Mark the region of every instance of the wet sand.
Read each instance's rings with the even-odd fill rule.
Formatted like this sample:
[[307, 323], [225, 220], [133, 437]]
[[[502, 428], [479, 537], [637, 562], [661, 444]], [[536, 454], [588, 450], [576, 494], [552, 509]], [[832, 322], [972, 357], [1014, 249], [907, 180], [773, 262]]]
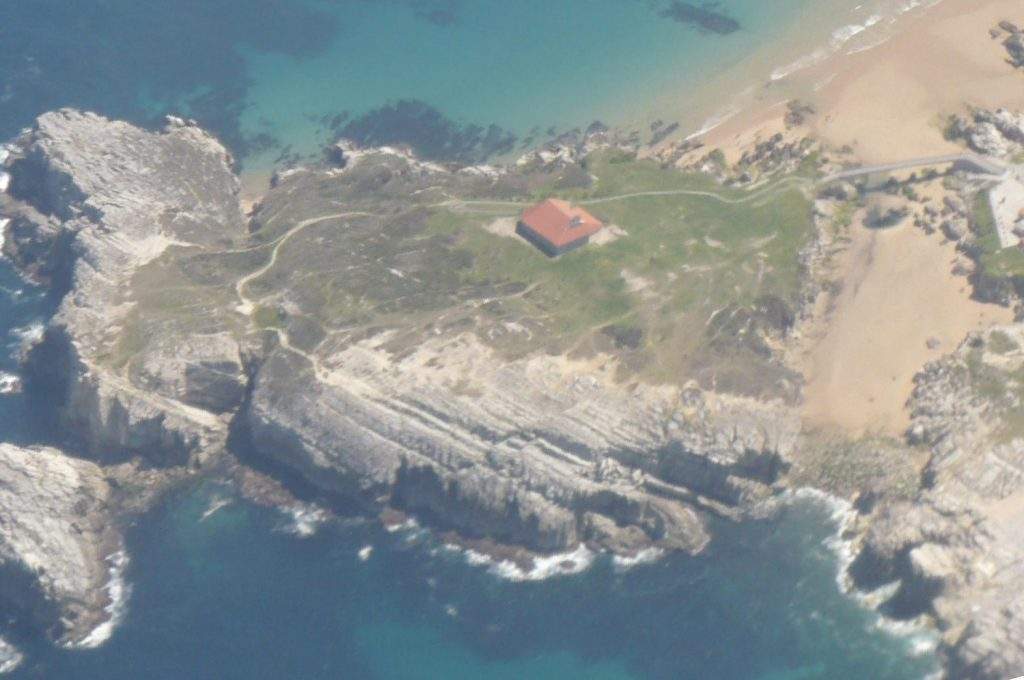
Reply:
[[1024, 24], [1024, 5], [1018, 0], [945, 0], [937, 6], [900, 17], [894, 35], [876, 47], [851, 54], [842, 51], [778, 81], [761, 84], [749, 98], [755, 103], [704, 137], [707, 148], [721, 147], [728, 152], [757, 136], [766, 137], [779, 129], [784, 111], [777, 103], [790, 96], [811, 103], [816, 109], [807, 130], [837, 148], [850, 145], [856, 157], [867, 164], [949, 152], [959, 148], [943, 138], [942, 131], [947, 115], [964, 111], [968, 106], [1024, 108], [1024, 77], [1008, 65], [1005, 48], [988, 34], [1003, 18]]

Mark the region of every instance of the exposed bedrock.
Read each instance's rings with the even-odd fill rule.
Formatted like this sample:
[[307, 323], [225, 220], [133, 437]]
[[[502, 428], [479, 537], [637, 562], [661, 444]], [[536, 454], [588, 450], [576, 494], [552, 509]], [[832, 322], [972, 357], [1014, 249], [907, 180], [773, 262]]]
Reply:
[[[703, 510], [726, 514], [748, 501], [764, 497], [798, 431], [797, 424], [769, 407], [747, 402], [712, 408], [695, 391], [687, 414], [677, 408], [678, 393], [606, 385], [553, 357], [502, 363], [471, 338], [424, 343], [416, 354], [397, 361], [369, 340], [332, 357], [332, 380], [318, 383], [303, 358], [279, 350], [260, 368], [246, 415], [258, 452], [302, 473], [312, 483], [363, 501], [368, 506], [390, 505], [423, 515], [471, 536], [484, 536], [542, 551], [557, 551], [585, 541], [617, 551], [633, 551], [651, 543], [692, 551], [700, 550], [709, 540], [702, 521]], [[437, 357], [471, 361], [477, 368], [474, 379], [457, 394], [430, 373]]]
[[104, 586], [109, 579], [107, 557], [120, 549], [121, 540], [110, 515], [110, 489], [99, 467], [90, 462], [71, 458], [52, 448], [22, 448], [7, 444], [0, 445], [0, 601], [17, 616], [58, 642], [77, 643], [109, 616], [104, 610], [108, 603]]
[[[171, 295], [172, 280], [160, 280], [171, 265], [169, 250], [196, 251], [223, 247], [245, 232], [230, 157], [220, 144], [198, 129], [172, 118], [164, 131], [154, 133], [89, 114], [64, 110], [40, 116], [36, 126], [14, 142], [7, 168], [12, 178], [10, 195], [2, 198], [2, 212], [11, 218], [5, 251], [26, 275], [53, 286], [57, 295], [67, 292], [46, 331], [45, 340], [34, 348], [28, 361], [30, 383], [59, 396], [59, 421], [83, 448], [104, 459], [143, 452], [162, 462], [180, 462], [223, 441], [227, 426], [217, 414], [234, 410], [241, 401], [245, 382], [239, 348], [213, 306], [196, 294], [191, 309]], [[137, 309], [151, 300], [160, 313], [141, 315]]]
[[1024, 431], [1018, 414], [1024, 394], [1018, 377], [1024, 367], [1024, 325], [999, 327], [970, 336], [956, 352], [927, 366], [917, 379], [910, 405], [913, 417], [910, 433], [911, 440], [931, 450], [921, 493], [912, 501], [882, 503], [868, 519], [869, 525], [850, 573], [859, 585], [870, 590], [897, 581], [899, 585], [883, 609], [902, 619], [931, 614], [943, 632], [943, 651], [951, 677], [983, 680], [1014, 677], [1024, 665], [1024, 510]]
[[[199, 463], [224, 448], [231, 420], [248, 432], [256, 452], [326, 492], [375, 510], [390, 506], [414, 512], [459, 532], [552, 553], [585, 542], [625, 554], [654, 544], [696, 552], [706, 544], [705, 513], [736, 516], [749, 504], [767, 496], [799, 434], [799, 423], [783, 408], [739, 398], [707, 397], [700, 391], [626, 385], [566, 358], [535, 352], [513, 361], [457, 325], [416, 340], [414, 353], [388, 344], [388, 338], [424, 336], [424, 330], [394, 318], [360, 338], [323, 340], [334, 308], [357, 290], [311, 286], [301, 264], [339, 268], [339, 257], [351, 259], [349, 286], [362, 286], [382, 265], [390, 283], [376, 294], [416, 301], [434, 317], [468, 313], [489, 296], [518, 294], [485, 282], [468, 291], [447, 272], [461, 261], [441, 237], [403, 243], [421, 229], [428, 205], [409, 211], [410, 195], [428, 204], [439, 186], [457, 194], [517, 196], [565, 171], [562, 161], [511, 171], [450, 171], [388, 150], [355, 152], [345, 168], [298, 171], [282, 176], [248, 229], [238, 207], [238, 184], [225, 148], [200, 130], [177, 119], [155, 133], [69, 109], [45, 115], [14, 144], [7, 164], [12, 190], [0, 207], [9, 223], [5, 250], [25, 274], [52, 284], [61, 306], [27, 360], [28, 387], [52, 398], [61, 432], [102, 463], [138, 455], [163, 467]], [[394, 253], [382, 250], [381, 235], [400, 245]], [[262, 295], [269, 307], [248, 300]]]

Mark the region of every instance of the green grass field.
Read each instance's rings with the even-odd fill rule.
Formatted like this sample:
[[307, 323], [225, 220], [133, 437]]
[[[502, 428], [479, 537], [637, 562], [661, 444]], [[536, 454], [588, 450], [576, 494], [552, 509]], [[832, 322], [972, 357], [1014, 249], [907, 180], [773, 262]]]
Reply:
[[[713, 374], [719, 365], [731, 371], [760, 370], [770, 362], [769, 351], [749, 338], [765, 328], [757, 310], [793, 310], [800, 283], [799, 251], [813, 236], [812, 206], [802, 190], [807, 181], [794, 176], [750, 192], [718, 186], [711, 178], [671, 169], [615, 151], [593, 153], [582, 165], [593, 178], [588, 188], [555, 189], [557, 178], [548, 185], [523, 180], [524, 192], [482, 195], [477, 184], [462, 201], [464, 182], [441, 178], [442, 185], [401, 192], [391, 174], [370, 172], [348, 179], [353, 185], [327, 183], [300, 201], [300, 215], [279, 221], [276, 213], [291, 215], [291, 203], [269, 208], [257, 240], [277, 239], [302, 218], [346, 209], [352, 196], [369, 215], [322, 220], [293, 235], [279, 248], [274, 267], [247, 286], [260, 306], [256, 323], [261, 327], [314, 323], [333, 342], [381, 328], [397, 329], [396, 352], [412, 348], [425, 332], [455, 333], [470, 330], [509, 358], [537, 351], [586, 354], [608, 352], [618, 356], [628, 375], [663, 382], [686, 381], [697, 365]], [[552, 260], [519, 237], [503, 235], [529, 202], [555, 196], [582, 204], [621, 235]], [[735, 374], [732, 382], [758, 385], [757, 376]], [[681, 192], [673, 195], [635, 195], [649, 192]], [[495, 220], [504, 220], [505, 230], [495, 228]], [[287, 319], [277, 307], [288, 304]]]
[[[587, 205], [597, 217], [626, 231], [626, 235], [605, 245], [592, 245], [553, 260], [520, 239], [497, 236], [484, 227], [499, 214], [464, 214], [447, 210], [434, 212], [430, 220], [430, 231], [452, 237], [456, 246], [472, 254], [471, 265], [461, 273], [464, 284], [518, 282], [531, 287], [530, 293], [512, 301], [511, 315], [538, 321], [550, 333], [546, 344], [557, 350], [570, 349], [607, 326], [642, 329], [648, 365], [659, 378], [674, 378], [683, 367], [685, 358], [696, 350], [714, 313], [728, 306], [748, 306], [767, 295], [792, 303], [799, 285], [798, 253], [814, 232], [809, 201], [798, 189], [783, 189], [758, 201], [731, 204], [706, 196], [687, 195], [638, 197]], [[710, 179], [661, 168], [653, 162], [629, 160], [606, 153], [587, 163], [597, 180], [592, 190], [559, 195], [581, 203], [627, 193], [680, 190], [715, 192], [728, 200], [743, 200], [743, 192], [718, 188]], [[508, 218], [517, 213], [506, 209]]]
[[1018, 277], [1024, 276], [1024, 252], [1017, 248], [1002, 248], [999, 239], [987, 192], [978, 192], [973, 205], [973, 214], [977, 231], [978, 243], [980, 250], [979, 264], [983, 275], [999, 279]]

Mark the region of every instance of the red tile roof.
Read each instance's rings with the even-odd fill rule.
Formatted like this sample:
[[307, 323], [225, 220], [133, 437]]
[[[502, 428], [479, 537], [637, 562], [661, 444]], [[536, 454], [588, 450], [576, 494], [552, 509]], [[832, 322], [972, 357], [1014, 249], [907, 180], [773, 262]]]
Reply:
[[593, 235], [604, 226], [600, 221], [585, 210], [562, 200], [548, 199], [526, 210], [521, 217], [521, 222], [531, 230], [545, 239], [557, 248], [561, 248], [578, 240]]

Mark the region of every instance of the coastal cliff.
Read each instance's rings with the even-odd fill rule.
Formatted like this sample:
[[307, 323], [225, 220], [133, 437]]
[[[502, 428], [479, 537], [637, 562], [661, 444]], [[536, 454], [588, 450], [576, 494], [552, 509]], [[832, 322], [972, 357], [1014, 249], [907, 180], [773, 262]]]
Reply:
[[151, 302], [167, 312], [160, 318], [147, 318], [150, 328], [141, 328], [133, 310], [139, 305], [132, 279], [163, 276], [161, 255], [171, 248], [207, 248], [227, 244], [244, 233], [237, 197], [238, 183], [230, 169], [231, 160], [224, 148], [206, 134], [175, 119], [161, 135], [69, 110], [41, 116], [37, 126], [13, 143], [8, 165], [12, 184], [3, 210], [11, 221], [4, 251], [26, 275], [51, 286], [63, 299], [42, 340], [29, 355], [29, 378], [62, 397], [57, 411], [62, 426], [96, 457], [107, 461], [143, 451], [180, 464], [199, 451], [224, 444], [227, 422], [215, 415], [224, 402], [240, 401], [243, 377], [237, 344], [230, 341], [215, 308], [201, 299], [192, 300], [187, 322], [192, 332], [186, 335], [159, 331], [156, 324], [172, 324], [175, 301], [170, 294]]
[[956, 352], [930, 365], [918, 377], [910, 405], [913, 415], [911, 439], [931, 451], [920, 494], [910, 502], [884, 503], [868, 517], [869, 527], [850, 573], [861, 587], [873, 589], [898, 579], [900, 586], [883, 606], [897, 618], [912, 618], [922, 614], [933, 615], [942, 629], [951, 677], [989, 678], [1012, 677], [1024, 661], [1024, 597], [1020, 588], [1024, 550], [1021, 538], [1022, 517], [1020, 500], [1024, 495], [1024, 442], [1017, 413], [1022, 402], [1018, 377], [1024, 365], [1024, 327], [1013, 325], [970, 336]]
[[[231, 424], [251, 443], [237, 454], [270, 460], [330, 495], [374, 511], [392, 508], [417, 513], [470, 539], [485, 537], [543, 553], [571, 550], [582, 543], [630, 555], [652, 544], [698, 553], [708, 541], [704, 513], [728, 516], [769, 494], [798, 431], [798, 422], [778, 407], [745, 398], [707, 395], [698, 387], [649, 388], [616, 378], [619, 357], [598, 353], [576, 360], [535, 352], [542, 328], [522, 329], [492, 309], [527, 292], [514, 284], [482, 280], [459, 286], [446, 269], [467, 257], [446, 236], [427, 233], [427, 218], [448, 191], [480, 201], [519, 197], [540, 181], [587, 182], [575, 159], [539, 161], [521, 173], [448, 170], [389, 150], [348, 155], [342, 167], [301, 170], [280, 177], [246, 229], [238, 207], [238, 185], [223, 147], [194, 127], [174, 119], [159, 133], [68, 110], [47, 115], [13, 144], [7, 167], [13, 181], [3, 211], [11, 221], [5, 251], [25, 274], [67, 291], [41, 342], [33, 347], [27, 361], [28, 388], [60, 394], [56, 417], [73, 444], [104, 464], [138, 456], [160, 466], [202, 465], [223, 454]], [[305, 277], [322, 263], [347, 269], [336, 290], [325, 290]], [[482, 343], [499, 328], [522, 334], [526, 351], [512, 361], [501, 343]], [[393, 309], [370, 322], [344, 299], [360, 292]], [[438, 322], [425, 330], [417, 306]], [[475, 315], [483, 329], [466, 323]], [[419, 205], [404, 204], [419, 193]]]
[[15, 614], [46, 633], [52, 640], [75, 645], [86, 640], [93, 630], [108, 619], [109, 596], [106, 587], [110, 576], [108, 558], [121, 549], [121, 536], [112, 521], [111, 490], [101, 469], [95, 463], [71, 458], [52, 448], [23, 448], [0, 443], [0, 519], [0, 598]]
[[[546, 556], [584, 546], [630, 557], [651, 546], [697, 553], [709, 543], [708, 517], [741, 519], [785, 487], [808, 484], [860, 499], [854, 581], [870, 589], [903, 579], [886, 606], [894, 617], [932, 614], [944, 628], [949, 667], [972, 677], [995, 677], [1020, 659], [1017, 629], [1024, 614], [1012, 592], [1013, 544], [984, 518], [989, 504], [1017, 493], [989, 459], [1021, 463], [1013, 440], [996, 450], [958, 440], [978, 430], [977, 395], [938, 400], [974, 361], [977, 338], [918, 378], [912, 443], [935, 451], [922, 482], [900, 442], [840, 444], [805, 431], [798, 409], [801, 379], [778, 350], [812, 299], [824, 295], [823, 262], [841, 234], [824, 233], [850, 196], [817, 201], [816, 225], [805, 178], [794, 176], [747, 193], [719, 188], [700, 175], [670, 174], [672, 196], [638, 214], [632, 198], [672, 171], [644, 162], [602, 130], [506, 168], [438, 166], [395, 149], [334, 147], [323, 165], [280, 172], [252, 215], [242, 216], [231, 158], [217, 140], [177, 118], [156, 132], [66, 109], [45, 115], [10, 147], [11, 190], [0, 203], [7, 225], [4, 251], [25, 275], [50, 285], [61, 305], [25, 361], [27, 390], [58, 396], [52, 416], [69, 449], [96, 463], [48, 450], [45, 459], [78, 469], [86, 495], [112, 515], [140, 509], [103, 489], [109, 467], [131, 460], [161, 478], [246, 464], [310, 487], [321, 500], [377, 514], [397, 509], [459, 535], [467, 544], [499, 543]], [[585, 266], [548, 260], [515, 239], [509, 216], [550, 186], [594, 204], [611, 223], [610, 238], [585, 251]], [[70, 640], [99, 619], [109, 535], [85, 532], [82, 577], [33, 599], [37, 626], [54, 629]], [[968, 607], [974, 596], [1006, 604], [990, 617]], [[789, 152], [795, 165], [809, 147], [798, 143]], [[979, 553], [999, 556], [991, 574]]]

